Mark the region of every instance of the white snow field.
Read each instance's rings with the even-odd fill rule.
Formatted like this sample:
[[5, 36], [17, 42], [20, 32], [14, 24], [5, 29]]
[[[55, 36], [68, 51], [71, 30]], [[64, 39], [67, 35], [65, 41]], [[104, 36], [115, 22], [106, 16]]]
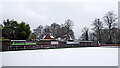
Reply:
[[0, 51], [0, 68], [2, 67], [2, 53]]
[[118, 66], [118, 48], [109, 48], [93, 47], [89, 47], [85, 48], [70, 48], [60, 49], [56, 49], [40, 50], [31, 50], [21, 51], [17, 51], [3, 52], [2, 55], [2, 65], [5, 66]]

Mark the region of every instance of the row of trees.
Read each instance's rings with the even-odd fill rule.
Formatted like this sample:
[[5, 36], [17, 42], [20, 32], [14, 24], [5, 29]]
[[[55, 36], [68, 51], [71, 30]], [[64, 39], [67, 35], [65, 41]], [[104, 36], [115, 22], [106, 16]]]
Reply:
[[57, 38], [60, 37], [60, 38], [64, 38], [66, 40], [70, 39], [70, 37], [73, 39], [75, 39], [73, 30], [72, 29], [73, 25], [73, 21], [69, 19], [65, 21], [65, 23], [60, 25], [56, 23], [52, 23], [49, 27], [47, 24], [44, 28], [44, 26], [40, 25], [35, 29], [33, 29], [33, 32], [31, 32], [29, 24], [27, 24], [24, 22], [18, 23], [17, 21], [6, 19], [8, 20], [4, 20], [3, 24], [0, 24], [0, 29], [2, 29], [2, 38], [16, 40], [31, 40], [42, 39], [44, 35], [45, 36], [47, 34], [49, 34]]
[[99, 18], [95, 18], [95, 20], [94, 20], [92, 25], [93, 27], [91, 30], [91, 32], [87, 27], [83, 28], [83, 31], [81, 32], [83, 32], [80, 38], [80, 40], [88, 40], [97, 41], [103, 43], [120, 43], [120, 29], [118, 29], [117, 25], [118, 21], [117, 23], [117, 17], [115, 13], [111, 11], [110, 11], [107, 13], [106, 14], [103, 18], [103, 20], [102, 22]]
[[[35, 29], [33, 29], [33, 32], [31, 32], [29, 24], [27, 24], [24, 22], [18, 23], [17, 21], [6, 19], [8, 20], [4, 20], [3, 25], [1, 23], [0, 28], [1, 30], [2, 28], [2, 36], [3, 38], [17, 40], [17, 39], [22, 40], [34, 40], [41, 39], [47, 34], [49, 34], [55, 37], [56, 38], [60, 38], [58, 37], [65, 39], [65, 40], [69, 40], [71, 37], [74, 41], [75, 38], [73, 30], [73, 21], [69, 19], [64, 22], [66, 23], [59, 25], [61, 24], [53, 23], [50, 25], [48, 25], [44, 26], [40, 25]], [[117, 25], [118, 21], [117, 23], [117, 18], [116, 14], [113, 13], [115, 12], [109, 11], [110, 12], [106, 13], [102, 20], [98, 18], [95, 18], [95, 19], [92, 24], [92, 29], [86, 28], [88, 27], [83, 28], [81, 37], [78, 39], [80, 40], [89, 41], [87, 40], [95, 41], [103, 43], [120, 43], [120, 29], [118, 29]]]
[[65, 21], [65, 23], [60, 25], [56, 23], [52, 23], [49, 27], [48, 25], [44, 26], [40, 25], [35, 29], [33, 29], [33, 33], [31, 33], [29, 38], [27, 39], [30, 40], [42, 39], [44, 35], [45, 36], [47, 34], [49, 34], [57, 38], [60, 38], [58, 37], [63, 38], [67, 40], [71, 38], [70, 37], [73, 39], [75, 39], [73, 30], [72, 29], [73, 25], [73, 21], [69, 19]]

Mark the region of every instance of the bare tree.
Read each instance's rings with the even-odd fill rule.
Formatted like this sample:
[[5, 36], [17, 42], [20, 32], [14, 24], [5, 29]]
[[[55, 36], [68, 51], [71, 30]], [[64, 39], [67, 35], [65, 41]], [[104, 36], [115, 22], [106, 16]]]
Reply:
[[96, 18], [93, 22], [93, 24], [91, 25], [95, 26], [91, 29], [93, 29], [95, 33], [93, 34], [97, 34], [93, 36], [96, 36], [97, 40], [97, 41], [101, 42], [102, 31], [101, 33], [101, 31], [103, 27], [103, 25], [102, 20], [101, 22], [99, 18]]
[[64, 27], [65, 29], [64, 30], [66, 31], [67, 39], [70, 39], [70, 37], [73, 39], [75, 39], [73, 29], [72, 31], [73, 25], [73, 21], [69, 19], [65, 21]]
[[32, 30], [35, 32], [32, 32], [36, 35], [36, 39], [40, 37], [41, 37], [42, 33], [43, 26], [41, 25], [40, 25], [35, 29]]
[[116, 23], [117, 17], [112, 11], [109, 11], [103, 18], [104, 21], [108, 27], [109, 31], [108, 32], [108, 37], [109, 41], [107, 42], [112, 43], [112, 28], [115, 27]]
[[116, 37], [117, 35], [117, 43], [120, 44], [120, 29], [118, 29], [117, 33]]
[[54, 24], [51, 24], [50, 29], [51, 33], [54, 37], [58, 37], [59, 35], [60, 25], [56, 23], [52, 23]]
[[67, 20], [66, 20], [64, 25], [66, 26], [68, 30], [71, 29], [72, 29], [73, 25], [73, 21], [69, 19]]
[[[0, 33], [2, 33], [3, 26], [4, 25], [0, 24]], [[2, 34], [0, 34], [0, 38], [2, 38]]]
[[34, 33], [32, 33], [28, 36], [30, 37], [26, 40], [29, 41], [36, 41], [36, 34]]
[[[73, 24], [72, 20], [68, 19], [69, 20], [66, 20], [64, 24], [60, 25], [56, 23], [51, 24], [50, 26], [48, 25], [46, 25], [43, 29], [43, 25], [42, 27], [41, 25], [37, 27], [37, 28], [33, 30], [34, 32], [32, 33], [35, 33], [38, 38], [38, 36], [42, 37], [47, 34], [51, 35], [57, 38], [60, 37], [64, 39], [71, 39], [69, 38], [75, 39], [73, 29], [72, 31]], [[68, 36], [69, 36], [69, 37], [68, 38]]]
[[51, 33], [50, 28], [50, 26], [46, 25], [43, 30], [43, 33], [44, 35], [49, 34]]
[[82, 31], [83, 32], [81, 38], [82, 40], [86, 41], [90, 40], [87, 38], [89, 38], [89, 34], [87, 33], [89, 33], [89, 29], [86, 27], [84, 27]]
[[94, 41], [96, 41], [97, 40], [96, 35], [94, 32], [89, 32], [89, 40]]

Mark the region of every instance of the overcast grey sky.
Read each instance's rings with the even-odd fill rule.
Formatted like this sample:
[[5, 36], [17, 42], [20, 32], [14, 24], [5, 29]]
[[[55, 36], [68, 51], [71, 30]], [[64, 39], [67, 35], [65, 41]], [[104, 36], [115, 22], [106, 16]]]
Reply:
[[42, 26], [49, 25], [55, 22], [59, 24], [61, 24], [65, 23], [65, 20], [70, 19], [73, 21], [74, 25], [73, 29], [75, 34], [76, 38], [80, 36], [82, 28], [86, 26], [86, 27], [91, 28], [92, 21], [96, 18], [98, 18], [102, 19], [105, 14], [109, 11], [114, 11], [117, 15], [118, 7], [118, 0], [110, 0], [94, 1], [88, 1], [88, 0], [77, 2], [71, 2], [67, 1], [63, 2], [55, 2], [57, 1], [50, 2], [44, 1], [46, 2], [34, 2], [34, 0], [31, 0], [32, 2], [1, 2], [0, 5], [0, 20], [1, 24], [5, 19], [13, 19], [18, 21], [19, 22], [23, 21], [31, 25], [31, 31], [39, 25], [44, 25]]

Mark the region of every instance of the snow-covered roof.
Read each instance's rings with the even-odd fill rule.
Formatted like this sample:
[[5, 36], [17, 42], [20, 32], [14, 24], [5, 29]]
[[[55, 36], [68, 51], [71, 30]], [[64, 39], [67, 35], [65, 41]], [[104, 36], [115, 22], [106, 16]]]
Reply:
[[45, 34], [43, 37], [43, 40], [46, 36]]
[[82, 42], [94, 42], [92, 41], [79, 41]]
[[79, 44], [79, 42], [67, 42], [67, 44]]
[[49, 37], [53, 38], [55, 37], [51, 36]]
[[70, 35], [70, 40], [73, 40], [71, 37]]
[[[44, 35], [43, 38], [44, 39], [47, 35]], [[50, 36], [50, 38], [54, 38], [54, 36]]]

